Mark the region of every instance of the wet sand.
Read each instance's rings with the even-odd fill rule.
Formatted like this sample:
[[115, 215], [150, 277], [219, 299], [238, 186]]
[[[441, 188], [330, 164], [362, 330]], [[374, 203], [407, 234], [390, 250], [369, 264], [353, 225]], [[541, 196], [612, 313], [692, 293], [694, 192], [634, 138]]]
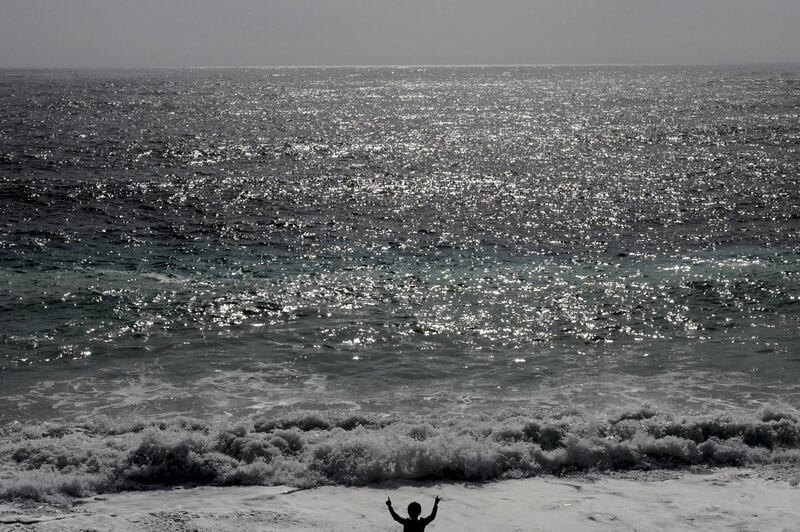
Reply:
[[799, 489], [790, 481], [765, 479], [750, 470], [726, 469], [704, 474], [688, 473], [667, 476], [647, 472], [630, 478], [547, 477], [482, 484], [453, 483], [414, 485], [386, 485], [359, 488], [329, 487], [301, 490], [284, 487], [209, 487], [116, 494], [78, 500], [66, 507], [43, 506], [23, 508], [9, 504], [0, 505], [0, 530], [72, 531], [87, 530], [152, 531], [296, 531], [307, 530], [398, 531], [402, 528], [391, 520], [384, 504], [388, 495], [401, 515], [409, 501], [418, 500], [426, 516], [437, 493], [443, 498], [437, 519], [427, 528], [431, 531], [561, 531], [750, 530], [769, 531], [796, 530], [800, 521]]

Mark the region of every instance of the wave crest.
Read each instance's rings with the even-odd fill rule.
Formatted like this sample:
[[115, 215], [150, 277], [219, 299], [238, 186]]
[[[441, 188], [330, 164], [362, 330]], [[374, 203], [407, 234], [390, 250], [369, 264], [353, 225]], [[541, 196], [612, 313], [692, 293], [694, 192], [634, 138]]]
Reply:
[[75, 425], [10, 426], [4, 430], [0, 444], [0, 499], [50, 499], [116, 491], [185, 485], [287, 485], [309, 487], [326, 484], [360, 485], [389, 480], [446, 480], [479, 481], [592, 471], [622, 471], [783, 463], [800, 464], [800, 427], [796, 416], [772, 410], [736, 418], [729, 416], [679, 418], [647, 409], [620, 413], [602, 419], [566, 414], [544, 419], [511, 412], [495, 417], [444, 417], [425, 420], [358, 415], [333, 416], [320, 412], [302, 412], [282, 417], [259, 416], [229, 426], [182, 418], [165, 421], [141, 420], [117, 422], [102, 418]]

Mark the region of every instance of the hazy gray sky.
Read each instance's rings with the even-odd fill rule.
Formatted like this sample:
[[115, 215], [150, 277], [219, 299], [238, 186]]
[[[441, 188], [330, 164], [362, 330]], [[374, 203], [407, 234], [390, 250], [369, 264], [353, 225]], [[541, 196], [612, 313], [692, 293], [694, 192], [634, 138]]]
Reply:
[[390, 64], [695, 63], [800, 62], [800, 0], [316, 0], [0, 0], [0, 67], [158, 67], [244, 65]]

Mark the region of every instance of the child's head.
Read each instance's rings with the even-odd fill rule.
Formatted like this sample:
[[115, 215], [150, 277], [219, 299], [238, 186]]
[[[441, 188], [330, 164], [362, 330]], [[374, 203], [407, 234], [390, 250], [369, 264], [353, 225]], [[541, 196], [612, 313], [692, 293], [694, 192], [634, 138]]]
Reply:
[[416, 502], [413, 502], [408, 505], [408, 512], [409, 516], [413, 519], [418, 518], [421, 513], [422, 509], [420, 504]]

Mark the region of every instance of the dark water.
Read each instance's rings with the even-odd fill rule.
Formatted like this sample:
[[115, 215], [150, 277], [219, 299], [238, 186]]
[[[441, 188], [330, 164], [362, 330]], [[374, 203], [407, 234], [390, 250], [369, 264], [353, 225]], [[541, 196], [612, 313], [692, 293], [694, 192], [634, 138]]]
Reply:
[[[45, 420], [89, 424], [105, 413], [101, 442], [121, 417], [144, 424], [185, 414], [208, 424], [262, 415], [322, 419], [330, 427], [350, 426], [330, 412], [415, 420], [444, 436], [481, 426], [473, 417], [446, 431], [438, 422], [460, 416], [491, 418], [501, 412], [580, 412], [582, 423], [619, 408], [668, 415], [748, 415], [787, 422], [800, 400], [800, 68], [788, 67], [463, 68], [285, 69], [94, 72], [1, 72], [0, 82], [0, 420], [17, 430]], [[404, 450], [400, 431], [377, 430], [384, 448]], [[763, 415], [766, 405], [785, 414]]]

